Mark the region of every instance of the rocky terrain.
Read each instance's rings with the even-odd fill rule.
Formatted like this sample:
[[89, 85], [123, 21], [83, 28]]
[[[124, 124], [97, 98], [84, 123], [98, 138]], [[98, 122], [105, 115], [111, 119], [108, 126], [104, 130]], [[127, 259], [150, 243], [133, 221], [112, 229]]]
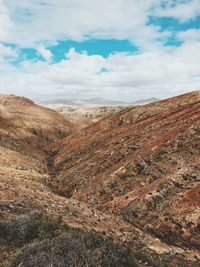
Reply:
[[[120, 266], [135, 264], [135, 258], [127, 252], [128, 248], [115, 245], [112, 240], [104, 240], [106, 237], [104, 231], [109, 232], [112, 227], [113, 234], [116, 240], [120, 240], [122, 235], [120, 228], [129, 233], [133, 232], [130, 226], [116, 217], [104, 214], [97, 210], [89, 208], [86, 204], [72, 199], [67, 199], [54, 193], [48, 185], [51, 178], [49, 170], [49, 155], [46, 149], [47, 145], [57, 140], [67, 136], [78, 130], [79, 125], [72, 123], [54, 111], [37, 105], [25, 98], [7, 95], [0, 95], [1, 112], [0, 117], [0, 260], [0, 266], [48, 266], [48, 264], [55, 266], [85, 266], [84, 257], [88, 266], [94, 266], [94, 262], [99, 262], [99, 266], [114, 266], [110, 263], [116, 262]], [[60, 238], [65, 244], [64, 249], [70, 253], [66, 254], [55, 254], [55, 246], [59, 252], [61, 243]], [[92, 247], [96, 247], [96, 251], [89, 253]], [[67, 225], [68, 231], [62, 227], [62, 224]], [[79, 255], [80, 249], [84, 255], [80, 258]], [[83, 229], [81, 232], [69, 228]], [[69, 265], [63, 265], [62, 261], [67, 261]], [[52, 255], [48, 253], [52, 246]], [[88, 258], [93, 252], [94, 258]], [[76, 241], [79, 235], [80, 244]], [[41, 245], [44, 250], [41, 256]], [[35, 256], [32, 262], [32, 252]], [[36, 245], [35, 249], [28, 251]], [[39, 250], [37, 256], [35, 250]], [[49, 238], [53, 241], [48, 242]], [[102, 234], [102, 237], [96, 233]], [[102, 221], [97, 224], [100, 219]]]
[[65, 139], [51, 146], [52, 162], [56, 174], [51, 183], [59, 192], [66, 196], [86, 203], [103, 211], [107, 211], [111, 214], [116, 214], [134, 226], [170, 245], [177, 246], [182, 249], [193, 249], [199, 252], [200, 244], [199, 219], [200, 211], [199, 207], [200, 196], [199, 192], [200, 186], [200, 100], [200, 92], [192, 93], [140, 107], [136, 107], [100, 121]]
[[[37, 105], [27, 99], [13, 96], [0, 95], [0, 246], [1, 266], [104, 266], [200, 266], [200, 119], [200, 91], [187, 94], [144, 106], [126, 108], [81, 130], [79, 125], [51, 110]], [[93, 254], [91, 259], [87, 253]]]
[[131, 103], [120, 103], [112, 101], [101, 99], [91, 99], [87, 101], [81, 100], [77, 100], [66, 102], [68, 101], [62, 100], [58, 101], [54, 103], [47, 104], [46, 107], [50, 108], [57, 111], [73, 122], [80, 125], [81, 129], [98, 121], [100, 121], [99, 120], [126, 110], [134, 106], [138, 105], [142, 105], [159, 101], [160, 100], [156, 98], [152, 98], [141, 100]]
[[48, 104], [47, 107], [57, 111], [67, 118], [79, 125], [82, 129], [83, 128], [111, 115], [116, 114], [122, 110], [126, 110], [129, 105], [103, 105], [91, 104], [77, 105], [57, 104]]

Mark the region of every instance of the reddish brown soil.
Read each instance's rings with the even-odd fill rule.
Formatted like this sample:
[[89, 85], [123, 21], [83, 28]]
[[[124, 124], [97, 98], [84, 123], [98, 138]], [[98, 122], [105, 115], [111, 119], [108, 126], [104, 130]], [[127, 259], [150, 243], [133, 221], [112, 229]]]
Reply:
[[[129, 245], [138, 254], [142, 253], [150, 258], [155, 257], [154, 262], [168, 259], [167, 266], [182, 266], [172, 262], [176, 255], [189, 260], [192, 266], [198, 266], [200, 258], [200, 155], [200, 92], [195, 92], [152, 104], [133, 108], [102, 120], [78, 132], [79, 125], [72, 123], [54, 111], [37, 105], [25, 98], [10, 96], [0, 95], [0, 219], [6, 220], [36, 209], [55, 217], [59, 216], [70, 226], [97, 231], [111, 237], [114, 241]], [[0, 256], [4, 251], [0, 249]], [[158, 266], [165, 266], [158, 262]]]
[[199, 192], [200, 180], [200, 91], [188, 94], [140, 107], [134, 108], [115, 116], [110, 117], [90, 126], [71, 136], [50, 146], [55, 175], [51, 182], [52, 186], [60, 193], [86, 203], [103, 211], [119, 215], [131, 224], [171, 245], [175, 245], [184, 248], [200, 250], [200, 196]]

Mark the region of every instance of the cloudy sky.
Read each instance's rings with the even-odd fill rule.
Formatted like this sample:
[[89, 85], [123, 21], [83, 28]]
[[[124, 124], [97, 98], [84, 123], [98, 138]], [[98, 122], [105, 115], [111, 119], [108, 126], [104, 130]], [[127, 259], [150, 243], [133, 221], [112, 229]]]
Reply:
[[0, 93], [12, 93], [38, 99], [69, 98], [82, 98], [101, 97], [111, 99], [129, 101], [151, 97], [163, 98], [194, 90], [200, 89], [200, 0], [67, 0], [0, 0]]

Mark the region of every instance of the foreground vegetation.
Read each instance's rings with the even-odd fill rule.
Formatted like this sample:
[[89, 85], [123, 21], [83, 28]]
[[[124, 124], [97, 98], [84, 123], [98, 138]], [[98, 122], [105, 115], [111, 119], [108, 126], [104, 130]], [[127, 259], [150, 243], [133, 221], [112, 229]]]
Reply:
[[32, 213], [19, 217], [11, 221], [3, 222], [0, 223], [0, 228], [1, 260], [2, 258], [1, 266], [19, 267], [40, 267], [53, 266], [57, 267], [74, 266], [106, 266], [104, 267], [113, 266], [138, 266], [132, 253], [126, 249], [114, 244], [111, 240], [106, 239], [94, 232], [88, 232], [78, 229], [73, 229], [65, 225], [58, 221], [50, 219], [46, 216], [38, 212], [32, 212]]

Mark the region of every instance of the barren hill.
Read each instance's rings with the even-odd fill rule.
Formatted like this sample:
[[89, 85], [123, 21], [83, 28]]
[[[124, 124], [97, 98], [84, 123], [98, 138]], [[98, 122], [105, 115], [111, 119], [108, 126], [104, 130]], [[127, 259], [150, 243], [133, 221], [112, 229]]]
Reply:
[[131, 103], [109, 102], [103, 101], [99, 103], [97, 102], [83, 102], [77, 103], [79, 102], [73, 104], [69, 102], [68, 104], [66, 103], [54, 103], [46, 105], [48, 107], [57, 111], [72, 121], [76, 122], [78, 124], [83, 128], [96, 122], [99, 121], [99, 120], [126, 110], [134, 106], [142, 105], [159, 101], [159, 99], [155, 98], [150, 98], [148, 99], [141, 100]]
[[[56, 112], [35, 104], [28, 99], [11, 95], [0, 95], [0, 179], [0, 215], [4, 218], [19, 212], [24, 209], [31, 210], [32, 203], [29, 203], [29, 199], [37, 199], [38, 194], [35, 192], [39, 191], [48, 176], [47, 159], [47, 155], [45, 151], [45, 146], [50, 143], [56, 140], [66, 136], [77, 130], [77, 126], [73, 124]], [[13, 207], [13, 213], [11, 206]]]
[[126, 221], [143, 231], [161, 239], [165, 243], [187, 249], [200, 250], [200, 244], [200, 141], [200, 91], [187, 94], [144, 106], [134, 108], [100, 121], [65, 139], [49, 147], [52, 154], [51, 161], [53, 177], [51, 184], [57, 191], [68, 197], [87, 203], [103, 211], [107, 211], [111, 214], [118, 214]]
[[0, 102], [0, 266], [32, 267], [61, 266], [95, 266], [144, 266], [187, 266], [198, 267], [200, 262], [199, 200], [200, 144], [200, 92], [195, 92], [152, 104], [127, 109], [78, 131], [79, 127], [54, 111], [37, 105], [25, 98], [1, 95]]
[[0, 113], [5, 119], [11, 123], [13, 123], [15, 128], [17, 128], [19, 132], [17, 133], [20, 139], [24, 138], [31, 142], [41, 142], [42, 144], [52, 142], [56, 139], [64, 137], [74, 132], [74, 130], [78, 129], [78, 125], [64, 118], [56, 112], [50, 109], [37, 105], [30, 100], [24, 97], [18, 97], [14, 95], [0, 95]]
[[[102, 231], [108, 233], [108, 237], [112, 235], [116, 242], [122, 242], [122, 235], [121, 229], [131, 237], [133, 231], [130, 225], [121, 220], [115, 216], [106, 215], [98, 210], [89, 208], [87, 204], [71, 199], [67, 199], [54, 193], [48, 185], [51, 178], [49, 171], [49, 155], [46, 150], [47, 145], [76, 131], [80, 127], [72, 123], [54, 111], [37, 105], [25, 98], [13, 96], [1, 95], [0, 100], [1, 109], [0, 114], [0, 267], [13, 266], [40, 266], [45, 267], [54, 264], [53, 266], [74, 266], [79, 263], [79, 266], [94, 266], [94, 262], [104, 263], [104, 266], [112, 266], [113, 262], [121, 266], [139, 266], [135, 261], [134, 256], [129, 253], [126, 247], [119, 246], [114, 244], [112, 239], [106, 240], [105, 234], [101, 235]], [[84, 256], [80, 257], [80, 251]], [[75, 229], [85, 229], [81, 231]], [[109, 231], [112, 227], [112, 233]]]
[[46, 106], [57, 111], [67, 118], [81, 126], [81, 128], [83, 128], [96, 122], [103, 118], [105, 118], [111, 115], [117, 114], [119, 112], [123, 110], [126, 110], [129, 106], [128, 104], [124, 105], [103, 105], [91, 104], [77, 105], [57, 104], [50, 104]]

